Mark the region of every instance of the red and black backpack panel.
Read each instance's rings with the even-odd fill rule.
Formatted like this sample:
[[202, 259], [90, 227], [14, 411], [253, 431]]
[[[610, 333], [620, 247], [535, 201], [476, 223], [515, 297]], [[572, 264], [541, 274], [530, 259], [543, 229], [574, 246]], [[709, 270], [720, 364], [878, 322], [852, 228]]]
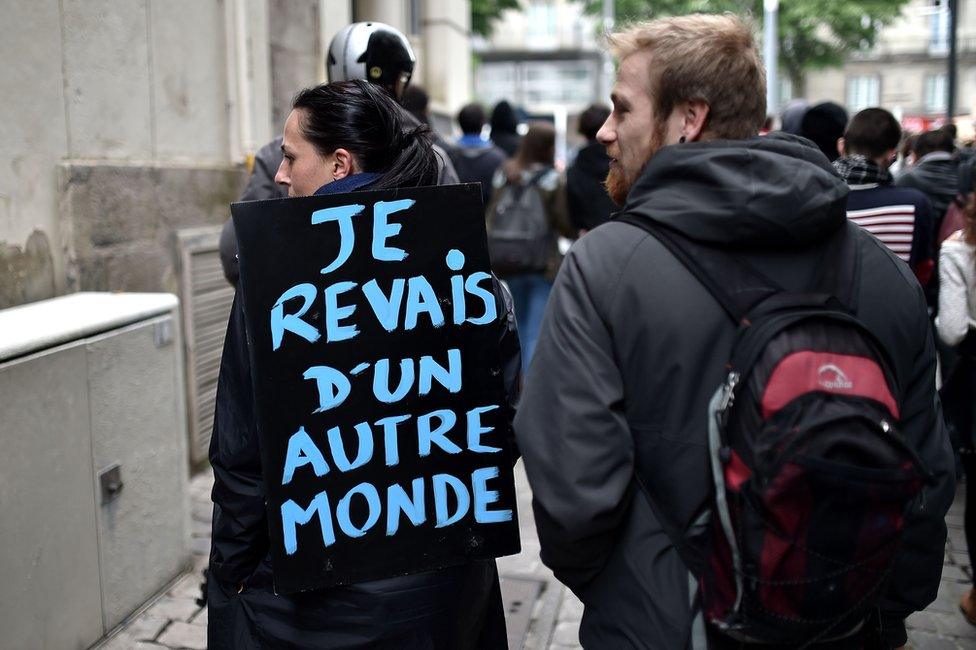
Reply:
[[[797, 647], [855, 635], [881, 598], [911, 508], [929, 474], [912, 448], [899, 435], [900, 393], [888, 356], [876, 338], [855, 316], [859, 258], [855, 239], [844, 226], [824, 243], [817, 277], [808, 292], [789, 292], [729, 252], [695, 242], [645, 218], [624, 213], [616, 218], [643, 228], [664, 244], [714, 296], [738, 329], [727, 365], [727, 380], [715, 392], [708, 411], [710, 465], [714, 490], [705, 545], [692, 554], [672, 525], [665, 526], [699, 584], [698, 604], [707, 622], [735, 640]], [[663, 511], [645, 489], [656, 513]]]

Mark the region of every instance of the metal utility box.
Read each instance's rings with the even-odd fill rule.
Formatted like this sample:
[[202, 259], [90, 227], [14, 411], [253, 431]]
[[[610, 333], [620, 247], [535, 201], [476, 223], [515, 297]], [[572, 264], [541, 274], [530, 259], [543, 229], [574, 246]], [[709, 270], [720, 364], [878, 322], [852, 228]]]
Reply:
[[185, 391], [177, 298], [168, 294], [81, 293], [0, 311], [0, 497], [0, 641], [0, 648], [83, 648], [92, 645], [186, 568], [190, 561], [188, 508]]

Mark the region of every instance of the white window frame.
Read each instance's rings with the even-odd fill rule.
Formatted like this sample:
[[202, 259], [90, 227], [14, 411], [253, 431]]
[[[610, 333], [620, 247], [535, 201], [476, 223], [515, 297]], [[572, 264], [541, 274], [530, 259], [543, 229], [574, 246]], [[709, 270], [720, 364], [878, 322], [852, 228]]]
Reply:
[[849, 112], [853, 114], [866, 108], [880, 106], [881, 88], [880, 76], [876, 74], [868, 74], [866, 75], [850, 75], [846, 81], [846, 102]]
[[927, 114], [945, 114], [947, 110], [947, 94], [948, 74], [944, 73], [926, 74], [924, 79], [923, 94], [923, 103], [924, 109]]

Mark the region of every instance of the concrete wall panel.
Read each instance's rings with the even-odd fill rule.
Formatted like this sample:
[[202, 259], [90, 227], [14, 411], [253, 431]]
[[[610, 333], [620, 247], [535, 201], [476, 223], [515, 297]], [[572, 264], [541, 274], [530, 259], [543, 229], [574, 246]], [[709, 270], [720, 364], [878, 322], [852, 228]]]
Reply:
[[247, 58], [249, 95], [246, 99], [249, 105], [250, 121], [247, 137], [242, 138], [245, 150], [252, 154], [281, 132], [282, 125], [272, 124], [272, 91], [270, 43], [270, 11], [267, 0], [238, 0], [241, 7], [246, 11], [244, 28], [247, 35]]
[[150, 159], [154, 157], [148, 34], [147, 0], [130, 0], [122, 3], [112, 0], [63, 0], [65, 90], [67, 94], [69, 156], [73, 158], [93, 158]]
[[[424, 80], [432, 100], [452, 114], [471, 99], [472, 91], [471, 50], [469, 33], [470, 27], [470, 3], [453, 0], [424, 0], [424, 15], [427, 22], [424, 32], [424, 49], [417, 64], [424, 67]], [[458, 61], [464, 61], [465, 65], [458, 65]]]
[[245, 171], [237, 167], [130, 166], [109, 164], [67, 163], [62, 166], [61, 209], [68, 235], [67, 250], [68, 286], [74, 290], [176, 291], [177, 287], [173, 274], [172, 235], [177, 228], [221, 224], [229, 217], [229, 203], [236, 200], [243, 187]]
[[152, 38], [152, 71], [156, 150], [158, 158], [171, 161], [184, 160], [201, 163], [214, 162], [229, 162], [228, 97], [224, 11], [221, 3], [214, 0], [150, 0], [150, 30]]
[[91, 441], [88, 399], [86, 352], [82, 346], [64, 346], [0, 365], [0, 399], [4, 405], [0, 439], [0, 523], [0, 573], [3, 577], [3, 588], [0, 592], [0, 647], [22, 650], [49, 648], [86, 648], [103, 634], [94, 508], [95, 498], [91, 467]]
[[325, 81], [327, 77], [325, 67], [325, 57], [332, 39], [339, 30], [352, 22], [352, 0], [319, 0], [321, 57], [318, 63], [319, 79]]
[[64, 285], [57, 285], [55, 279], [63, 276], [59, 255], [60, 239], [57, 224], [57, 161], [66, 153], [65, 108], [62, 81], [62, 59], [59, 2], [55, 0], [5, 0], [0, 21], [0, 60], [7, 63], [0, 68], [0, 165], [0, 307], [51, 297]]
[[272, 104], [272, 131], [277, 134], [283, 130], [284, 122], [290, 111], [291, 101], [297, 90], [320, 83], [318, 76], [320, 66], [319, 59], [323, 50], [319, 40], [320, 34], [319, 0], [269, 0], [269, 21], [271, 64]]

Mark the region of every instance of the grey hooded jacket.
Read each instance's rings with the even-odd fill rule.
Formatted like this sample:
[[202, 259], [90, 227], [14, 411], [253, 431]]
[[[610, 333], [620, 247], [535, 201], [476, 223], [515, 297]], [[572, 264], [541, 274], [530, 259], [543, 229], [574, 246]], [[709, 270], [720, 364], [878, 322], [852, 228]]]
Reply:
[[[610, 221], [581, 238], [567, 254], [553, 288], [515, 422], [516, 435], [531, 485], [542, 560], [585, 604], [579, 638], [587, 648], [690, 648], [691, 613], [688, 572], [645, 497], [634, 487], [638, 472], [662, 512], [683, 531], [709, 506], [711, 486], [707, 467], [706, 412], [709, 399], [722, 380], [735, 329], [716, 301], [661, 243], [634, 225]], [[923, 294], [910, 270], [878, 241], [846, 220], [846, 186], [820, 152], [803, 140], [785, 135], [740, 141], [716, 141], [665, 147], [654, 156], [629, 194], [624, 209], [663, 223], [692, 239], [738, 250], [762, 271], [789, 289], [800, 290], [812, 281], [821, 242], [839, 227], [851, 228], [861, 250], [857, 314], [891, 354], [904, 408], [900, 429], [938, 479], [911, 518], [882, 608], [883, 633], [889, 648], [905, 643], [904, 618], [936, 598], [946, 534], [943, 518], [954, 495], [953, 461], [935, 391], [935, 353]]]

